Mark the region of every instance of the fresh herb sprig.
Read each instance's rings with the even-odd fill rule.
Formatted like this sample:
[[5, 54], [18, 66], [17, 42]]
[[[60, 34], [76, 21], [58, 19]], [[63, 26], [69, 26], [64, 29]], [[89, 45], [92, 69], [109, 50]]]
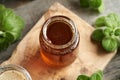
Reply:
[[94, 73], [90, 76], [84, 75], [79, 75], [77, 79], [78, 80], [103, 80], [103, 72], [100, 70]]
[[7, 8], [3, 5], [0, 5], [0, 51], [4, 50], [4, 49], [8, 48], [8, 46], [14, 42], [19, 39], [22, 32], [23, 27], [24, 29], [25, 24], [23, 20], [20, 16], [16, 15], [12, 9]]
[[106, 51], [111, 52], [117, 50], [117, 49], [120, 45], [120, 16], [114, 13], [111, 13], [106, 16], [103, 16], [97, 19], [95, 23], [96, 27], [96, 29], [97, 30], [93, 31], [92, 35], [92, 39], [97, 41], [100, 42], [101, 42], [102, 46]]
[[102, 12], [104, 11], [104, 4], [102, 0], [80, 0], [80, 3], [81, 7], [85, 8], [89, 8], [93, 10], [96, 10], [101, 13]]

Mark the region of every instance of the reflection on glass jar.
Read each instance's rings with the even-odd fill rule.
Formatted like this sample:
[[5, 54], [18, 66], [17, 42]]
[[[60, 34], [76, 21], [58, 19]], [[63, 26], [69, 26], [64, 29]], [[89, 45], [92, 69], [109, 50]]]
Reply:
[[41, 30], [39, 40], [40, 38], [40, 48], [41, 56], [44, 61], [44, 62], [53, 67], [62, 67], [66, 66], [70, 64], [76, 59], [78, 51], [79, 37], [79, 33], [72, 20], [69, 18], [65, 16], [54, 16], [52, 17], [47, 20], [46, 21], [43, 25], [42, 29]]
[[9, 64], [11, 65], [1, 66], [0, 67], [0, 80], [32, 80], [30, 75], [29, 74], [23, 67], [15, 65]]

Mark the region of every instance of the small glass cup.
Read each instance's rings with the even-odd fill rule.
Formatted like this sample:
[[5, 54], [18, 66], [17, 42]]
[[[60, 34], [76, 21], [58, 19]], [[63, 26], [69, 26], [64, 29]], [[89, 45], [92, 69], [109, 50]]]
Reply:
[[76, 59], [78, 52], [78, 46], [80, 38], [78, 30], [75, 25], [73, 21], [69, 18], [65, 16], [59, 15], [58, 16], [54, 16], [45, 21], [45, 23], [44, 23], [40, 33], [39, 39], [40, 43], [40, 50], [41, 56], [44, 62], [53, 67], [58, 68], [66, 66], [70, 64]]
[[[12, 71], [10, 72], [14, 71], [13, 72], [16, 71], [15, 73], [17, 74], [17, 73], [22, 76], [23, 76], [23, 79], [20, 80], [32, 80], [31, 76], [30, 75], [27, 70], [22, 67], [17, 65], [9, 64], [10, 65], [0, 66], [0, 76], [3, 75], [3, 73], [5, 76], [6, 77], [8, 76], [6, 75], [4, 73], [8, 71]], [[10, 78], [10, 76], [8, 77]], [[9, 80], [10, 80], [11, 79], [9, 79]]]

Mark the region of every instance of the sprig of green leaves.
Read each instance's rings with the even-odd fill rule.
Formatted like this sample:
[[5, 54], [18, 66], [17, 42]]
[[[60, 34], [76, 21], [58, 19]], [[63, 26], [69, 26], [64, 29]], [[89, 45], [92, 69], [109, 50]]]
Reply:
[[0, 51], [4, 50], [4, 49], [8, 48], [8, 46], [20, 38], [20, 36], [25, 25], [24, 21], [23, 20], [20, 16], [16, 15], [12, 9], [7, 8], [3, 5], [0, 5]]
[[96, 10], [101, 13], [102, 12], [104, 11], [104, 4], [102, 0], [80, 0], [80, 3], [81, 7], [85, 8], [89, 8], [95, 10]]
[[103, 80], [103, 72], [100, 70], [96, 72], [91, 75], [90, 77], [86, 75], [79, 75], [77, 79], [78, 80]]
[[103, 16], [97, 19], [95, 23], [96, 29], [97, 30], [93, 31], [92, 35], [92, 39], [97, 41], [101, 42], [101, 43], [103, 47], [106, 51], [111, 52], [117, 50], [117, 49], [120, 45], [120, 16], [114, 13], [111, 13], [106, 16]]

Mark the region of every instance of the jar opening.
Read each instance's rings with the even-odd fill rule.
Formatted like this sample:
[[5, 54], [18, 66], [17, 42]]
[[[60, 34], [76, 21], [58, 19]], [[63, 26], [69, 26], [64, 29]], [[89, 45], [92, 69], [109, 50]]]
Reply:
[[52, 44], [57, 45], [62, 45], [66, 44], [72, 39], [73, 33], [70, 27], [71, 25], [63, 21], [53, 21], [55, 22], [51, 22], [48, 26], [47, 31], [47, 35], [46, 33], [48, 40], [49, 38], [49, 42], [50, 40]]
[[44, 23], [43, 28], [43, 33], [42, 31], [43, 35], [43, 36], [47, 45], [51, 46], [53, 48], [59, 49], [63, 48], [67, 48], [69, 46], [73, 43], [74, 43], [74, 41], [76, 34], [76, 29], [74, 24], [72, 20], [64, 16], [54, 16], [50, 18]]

